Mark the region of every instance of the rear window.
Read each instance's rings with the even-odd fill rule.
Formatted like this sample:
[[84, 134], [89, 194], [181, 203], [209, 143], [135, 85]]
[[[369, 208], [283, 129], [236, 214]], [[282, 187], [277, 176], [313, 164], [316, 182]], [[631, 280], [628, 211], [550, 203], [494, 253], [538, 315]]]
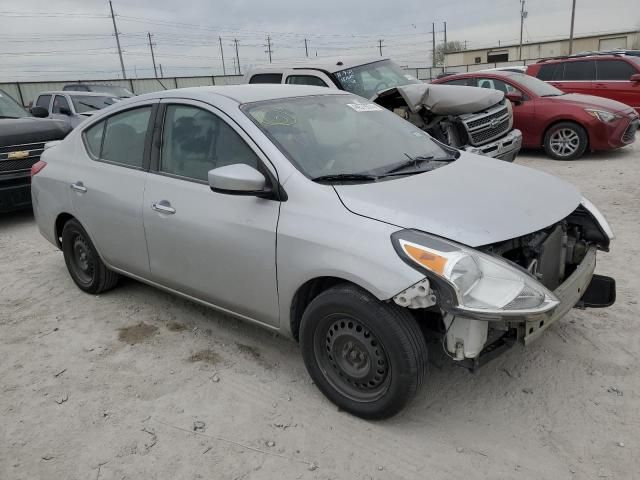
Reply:
[[591, 81], [595, 79], [595, 61], [571, 61], [564, 64], [564, 75], [563, 80], [568, 81]]
[[599, 60], [597, 63], [597, 80], [629, 80], [632, 75], [638, 73], [634, 67], [629, 63], [628, 63], [623, 60]]
[[252, 76], [249, 82], [251, 84], [281, 84], [283, 75], [279, 73], [266, 73], [264, 74], [257, 74]]

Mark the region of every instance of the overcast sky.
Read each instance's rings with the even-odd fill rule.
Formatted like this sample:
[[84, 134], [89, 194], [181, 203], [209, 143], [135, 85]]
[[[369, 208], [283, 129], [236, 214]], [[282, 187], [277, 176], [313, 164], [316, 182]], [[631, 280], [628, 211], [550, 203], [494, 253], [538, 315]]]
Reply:
[[[436, 21], [437, 42], [443, 42], [443, 21], [447, 22], [449, 40], [466, 41], [469, 48], [519, 42], [520, 0], [450, 0], [436, 1], [324, 0], [320, 2], [285, 0], [180, 0], [113, 0], [124, 53], [124, 62], [129, 77], [153, 76], [153, 71], [146, 34], [152, 32], [157, 62], [162, 64], [165, 76], [222, 74], [222, 66], [218, 36], [222, 37], [227, 73], [233, 73], [235, 52], [232, 41], [238, 38], [240, 63], [244, 67], [269, 61], [264, 46], [268, 34], [273, 39], [273, 61], [305, 58], [304, 39], [308, 39], [309, 55], [325, 56], [338, 54], [378, 55], [378, 40], [383, 39], [383, 53], [404, 65], [429, 66], [431, 62], [431, 24]], [[0, 4], [0, 81], [90, 78], [118, 78], [120, 71], [108, 2], [100, 0], [3, 0]], [[636, 29], [640, 28], [640, 11], [637, 0], [577, 0], [576, 35]], [[571, 0], [527, 0], [524, 39], [533, 41], [569, 35]]]

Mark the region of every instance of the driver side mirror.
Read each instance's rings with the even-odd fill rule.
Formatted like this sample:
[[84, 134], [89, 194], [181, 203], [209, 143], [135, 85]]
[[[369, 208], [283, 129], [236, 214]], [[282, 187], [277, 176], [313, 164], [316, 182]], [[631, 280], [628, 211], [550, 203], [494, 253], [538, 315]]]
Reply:
[[522, 93], [518, 91], [513, 91], [505, 94], [505, 97], [509, 100], [514, 104], [519, 104], [523, 102], [524, 101], [524, 97]]
[[640, 83], [640, 74], [634, 74], [630, 77], [630, 81], [633, 82]]
[[210, 187], [214, 192], [233, 195], [253, 196], [264, 197], [270, 197], [273, 192], [266, 188], [267, 182], [264, 175], [254, 168], [246, 164], [234, 164], [213, 169], [208, 172], [208, 180]]
[[67, 107], [60, 107], [59, 112], [61, 114], [69, 116], [71, 115], [71, 110]]
[[35, 106], [30, 109], [30, 113], [35, 117], [40, 118], [45, 118], [49, 116], [49, 113], [47, 109], [43, 107], [39, 106]]

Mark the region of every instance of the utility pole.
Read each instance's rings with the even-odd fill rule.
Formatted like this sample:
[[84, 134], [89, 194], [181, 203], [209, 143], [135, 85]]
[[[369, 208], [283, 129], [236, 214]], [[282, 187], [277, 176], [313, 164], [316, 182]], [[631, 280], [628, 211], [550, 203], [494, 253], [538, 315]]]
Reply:
[[271, 37], [269, 36], [267, 36], [267, 50], [264, 52], [269, 54], [269, 62], [272, 63], [272, 54], [271, 41]]
[[520, 33], [519, 54], [519, 60], [522, 60], [522, 55], [523, 35], [523, 31], [524, 21], [527, 16], [528, 12], [526, 11], [525, 10], [525, 0], [520, 0], [521, 4], [521, 8], [520, 15], [521, 19], [520, 24]]
[[238, 73], [238, 75], [241, 75], [241, 71], [240, 64], [238, 49], [238, 40], [236, 39], [234, 39], [235, 48], [236, 56], [236, 61]]
[[306, 38], [304, 39], [305, 49], [305, 54], [307, 58], [309, 57], [308, 50], [308, 42]]
[[226, 69], [225, 65], [223, 47], [221, 38], [219, 35], [219, 40], [220, 50], [221, 54], [223, 71], [223, 75], [226, 75]]
[[160, 73], [160, 77], [163, 78], [164, 78], [162, 66], [162, 64], [159, 64]]
[[573, 0], [572, 5], [571, 24], [570, 29], [569, 50], [569, 54], [570, 56], [573, 52], [573, 46], [574, 26], [575, 14], [576, 0]]
[[151, 38], [152, 36], [149, 31], [148, 33], [148, 37], [151, 54], [154, 71], [154, 74], [155, 78], [158, 78], [155, 59], [154, 55], [153, 44]]
[[379, 41], [378, 39], [378, 44], [379, 48], [380, 56], [382, 56], [382, 52], [383, 44], [382, 46], [383, 41], [381, 38]]
[[435, 28], [435, 23], [436, 22], [432, 23], [432, 67], [436, 67], [436, 49]]
[[447, 35], [447, 22], [445, 21], [443, 22], [444, 26], [444, 52], [446, 53], [448, 48]]
[[117, 28], [111, 0], [109, 0], [110, 9], [114, 30], [115, 37], [116, 39], [119, 56], [123, 78], [123, 79], [127, 79], [123, 61], [122, 52], [119, 40], [119, 34]]

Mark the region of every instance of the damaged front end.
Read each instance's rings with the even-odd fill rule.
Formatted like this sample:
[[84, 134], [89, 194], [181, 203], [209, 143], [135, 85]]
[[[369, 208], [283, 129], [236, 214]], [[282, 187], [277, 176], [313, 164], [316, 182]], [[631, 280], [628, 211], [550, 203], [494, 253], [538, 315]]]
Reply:
[[511, 104], [501, 91], [474, 87], [422, 84], [411, 84], [396, 87], [380, 92], [373, 101], [401, 116], [443, 143], [468, 152], [509, 161], [513, 161], [522, 146], [522, 133], [513, 129], [513, 116]]
[[472, 249], [463, 247], [413, 231], [397, 232], [394, 244], [401, 257], [414, 268], [424, 271], [426, 279], [393, 297], [394, 302], [406, 308], [439, 313], [442, 321], [443, 345], [450, 356], [468, 368], [475, 369], [516, 343], [529, 344], [573, 308], [608, 307], [615, 302], [615, 279], [594, 274], [597, 250], [608, 251], [613, 234], [603, 217], [588, 200], [584, 200], [568, 217], [544, 229], [519, 237]]

